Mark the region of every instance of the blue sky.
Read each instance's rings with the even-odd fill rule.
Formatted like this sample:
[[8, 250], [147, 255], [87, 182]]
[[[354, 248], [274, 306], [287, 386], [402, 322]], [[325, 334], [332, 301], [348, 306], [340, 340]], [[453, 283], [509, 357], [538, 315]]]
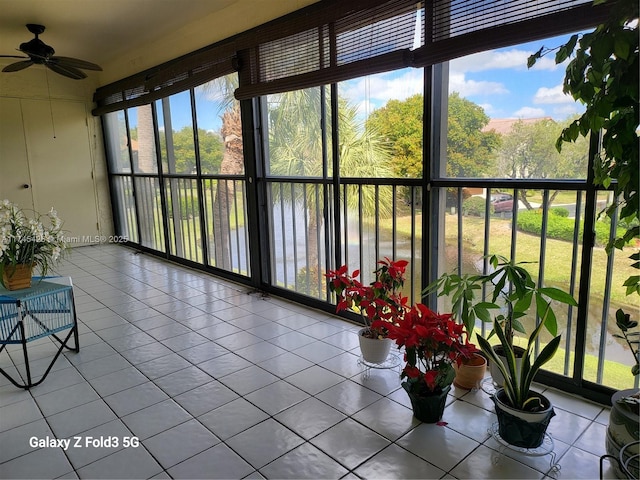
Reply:
[[[549, 49], [567, 42], [569, 35], [480, 53], [450, 61], [449, 92], [457, 91], [462, 96], [480, 105], [491, 118], [528, 118], [551, 117], [557, 120], [562, 120], [582, 110], [582, 106], [561, 91], [566, 64], [555, 65], [554, 52], [543, 58], [531, 69], [527, 69], [527, 57], [544, 46]], [[390, 99], [402, 100], [416, 93], [422, 93], [422, 69], [406, 69], [343, 82], [339, 91], [359, 106], [363, 116], [382, 106]]]

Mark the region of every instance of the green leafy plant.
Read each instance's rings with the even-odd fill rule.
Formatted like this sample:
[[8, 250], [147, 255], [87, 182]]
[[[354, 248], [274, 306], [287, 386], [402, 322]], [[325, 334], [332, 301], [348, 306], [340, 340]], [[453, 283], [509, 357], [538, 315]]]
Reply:
[[[489, 323], [499, 324], [510, 346], [513, 345], [514, 331], [527, 334], [520, 318], [533, 313], [540, 319], [540, 324], [544, 326], [552, 336], [556, 336], [558, 330], [557, 319], [552, 303], [554, 301], [568, 305], [577, 306], [575, 299], [567, 293], [555, 287], [539, 287], [523, 265], [530, 262], [514, 263], [501, 255], [489, 255], [488, 260], [492, 271], [487, 274], [472, 275], [444, 274], [425, 288], [423, 295], [435, 293], [439, 296], [451, 296], [453, 315], [463, 323], [469, 334], [474, 331], [476, 319]], [[492, 319], [492, 310], [501, 312]], [[487, 296], [483, 295], [483, 290], [487, 290]], [[490, 335], [497, 333], [494, 328]]]
[[638, 326], [638, 322], [631, 319], [629, 314], [627, 314], [621, 309], [616, 310], [616, 323], [622, 334], [614, 334], [615, 337], [625, 340], [631, 351], [635, 359], [635, 365], [632, 366], [631, 371], [634, 376], [639, 375], [640, 373], [640, 354], [639, 350], [640, 340], [640, 331], [630, 331]]
[[477, 341], [480, 348], [490, 361], [495, 363], [504, 377], [503, 388], [512, 407], [519, 410], [536, 411], [542, 408], [539, 397], [530, 396], [531, 385], [537, 372], [556, 354], [561, 338], [560, 334], [553, 338], [542, 350], [532, 363], [532, 357], [535, 343], [543, 326], [542, 322], [537, 326], [530, 336], [523, 356], [520, 370], [516, 366], [516, 355], [500, 323], [496, 320], [494, 324], [494, 329], [500, 341], [505, 359], [505, 362], [496, 354], [493, 348], [486, 339], [479, 335]]
[[[634, 0], [619, 0], [615, 2], [604, 0], [595, 0], [594, 4], [612, 3], [610, 19], [599, 26], [592, 32], [581, 35], [573, 35], [567, 43], [554, 49], [542, 48], [528, 59], [528, 67], [533, 66], [539, 58], [555, 50], [555, 62], [559, 64], [572, 57], [567, 66], [562, 90], [585, 105], [585, 112], [564, 129], [556, 144], [556, 149], [561, 150], [563, 142], [574, 142], [580, 135], [585, 136], [602, 131], [602, 151], [595, 165], [596, 182], [606, 188], [613, 186], [617, 201], [607, 209], [607, 216], [614, 217], [619, 206], [621, 219], [637, 218], [639, 208], [638, 147], [639, 91], [638, 35], [638, 2]], [[624, 236], [613, 241], [609, 248], [620, 248], [640, 232], [637, 227], [626, 232]]]

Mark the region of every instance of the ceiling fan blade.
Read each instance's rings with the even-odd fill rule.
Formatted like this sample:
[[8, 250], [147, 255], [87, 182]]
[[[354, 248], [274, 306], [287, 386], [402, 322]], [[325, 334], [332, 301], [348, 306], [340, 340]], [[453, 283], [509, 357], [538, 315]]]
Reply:
[[74, 58], [61, 56], [54, 56], [49, 59], [49, 63], [56, 63], [63, 66], [68, 67], [78, 68], [87, 70], [102, 71], [102, 69], [99, 65], [86, 61]]
[[46, 62], [45, 66], [57, 73], [72, 79], [76, 79], [77, 80], [86, 78], [87, 76], [85, 73], [73, 67], [68, 66], [64, 66], [54, 63]]
[[5, 72], [14, 72], [22, 70], [34, 64], [35, 63], [31, 60], [25, 60], [27, 61], [22, 61], [13, 63], [4, 67], [2, 71]]
[[10, 55], [0, 55], [0, 58], [30, 58], [26, 56]]

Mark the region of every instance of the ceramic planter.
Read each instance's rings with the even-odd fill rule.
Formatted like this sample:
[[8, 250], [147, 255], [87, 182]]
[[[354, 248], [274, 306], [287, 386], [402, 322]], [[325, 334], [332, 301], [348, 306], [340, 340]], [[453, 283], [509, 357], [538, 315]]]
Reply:
[[[639, 391], [635, 389], [620, 390], [612, 395], [612, 405], [606, 439], [606, 450], [608, 454], [620, 460], [623, 464], [627, 464], [627, 468], [633, 478], [638, 478], [640, 471], [638, 463], [639, 446], [638, 443], [632, 446], [626, 448], [623, 454], [624, 458], [620, 458], [620, 452], [626, 445], [639, 440], [639, 432], [640, 426], [638, 420], [638, 413], [633, 411], [628, 405], [618, 402], [621, 398], [633, 395]], [[624, 478], [628, 476], [626, 472], [623, 472], [617, 462], [613, 462], [614, 468], [619, 478]], [[635, 455], [635, 461], [629, 459]]]
[[366, 328], [358, 330], [358, 335], [362, 357], [367, 363], [380, 364], [386, 360], [391, 348], [392, 342], [390, 339], [386, 338], [381, 339], [377, 338], [369, 338], [363, 335]]
[[540, 393], [530, 392], [531, 395], [537, 397], [541, 400], [544, 409], [538, 412], [531, 412], [516, 409], [507, 404], [507, 397], [504, 389], [500, 388], [496, 392], [492, 397], [495, 405], [496, 414], [498, 419], [499, 435], [506, 442], [517, 447], [534, 449], [540, 446], [543, 442], [549, 422], [555, 413], [550, 401]]
[[407, 382], [403, 382], [402, 386], [409, 396], [412, 406], [414, 417], [423, 422], [428, 423], [436, 423], [442, 418], [446, 403], [447, 395], [451, 388], [450, 384], [438, 394], [428, 395], [425, 396], [416, 394], [411, 391], [411, 385]]
[[458, 366], [454, 361], [453, 366], [456, 373], [454, 384], [455, 387], [467, 390], [478, 389], [486, 373], [487, 362], [486, 358], [479, 354], [474, 354], [468, 359]]
[[[504, 382], [504, 378], [501, 372], [498, 367], [494, 363], [490, 363], [489, 368], [494, 385], [501, 388]], [[519, 374], [521, 368], [522, 362], [522, 357], [525, 351], [523, 348], [517, 346], [513, 346], [514, 351], [516, 354], [516, 370]], [[506, 360], [502, 352], [502, 348], [499, 344], [493, 347], [495, 352], [503, 362], [506, 366]]]

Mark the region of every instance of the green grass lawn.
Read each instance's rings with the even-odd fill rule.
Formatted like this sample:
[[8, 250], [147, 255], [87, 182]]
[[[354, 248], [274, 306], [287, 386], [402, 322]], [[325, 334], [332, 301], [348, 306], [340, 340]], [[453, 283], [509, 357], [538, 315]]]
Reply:
[[[568, 274], [571, 270], [571, 250], [574, 246], [569, 242], [551, 239], [546, 241], [545, 282], [568, 290]], [[612, 308], [637, 308], [637, 299], [626, 296], [625, 289], [622, 285], [625, 279], [635, 274], [628, 259], [632, 252], [618, 251], [614, 254], [612, 286], [611, 294]], [[539, 267], [538, 263], [540, 246], [540, 237], [518, 231], [517, 238], [517, 257], [519, 261], [526, 261], [535, 262], [524, 266], [531, 272], [532, 276], [537, 277]], [[511, 243], [510, 220], [491, 218], [490, 247], [488, 251], [510, 257]], [[591, 298], [598, 298], [601, 302], [604, 297], [605, 274], [609, 258], [603, 248], [594, 248], [592, 258], [592, 271], [590, 291]], [[484, 231], [484, 220], [476, 217], [463, 217], [463, 234], [466, 238], [465, 232], [473, 232]], [[457, 240], [456, 216], [448, 215], [446, 219], [446, 231], [451, 233], [444, 238], [448, 244], [455, 244]], [[465, 251], [481, 256], [483, 252], [483, 242], [466, 241], [464, 247]], [[581, 247], [579, 247], [578, 260], [581, 254]], [[473, 237], [477, 238], [476, 232]]]

